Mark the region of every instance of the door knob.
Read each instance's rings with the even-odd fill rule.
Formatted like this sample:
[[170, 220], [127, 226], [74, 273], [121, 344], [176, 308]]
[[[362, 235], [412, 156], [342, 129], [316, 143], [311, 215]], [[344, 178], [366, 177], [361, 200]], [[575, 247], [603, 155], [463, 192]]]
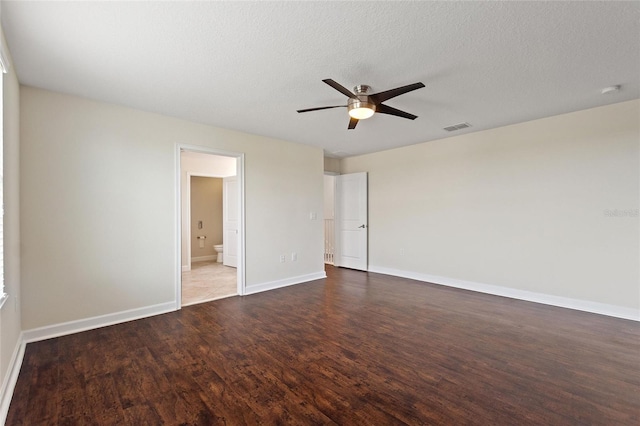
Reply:
[[364, 224], [358, 227], [359, 228], [366, 228], [366, 225]]

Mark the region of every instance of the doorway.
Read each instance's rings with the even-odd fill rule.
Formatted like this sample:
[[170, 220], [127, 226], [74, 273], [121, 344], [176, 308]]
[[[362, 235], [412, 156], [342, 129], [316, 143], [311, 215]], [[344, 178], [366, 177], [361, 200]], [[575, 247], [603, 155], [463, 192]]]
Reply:
[[324, 264], [334, 265], [335, 241], [335, 196], [336, 174], [329, 172], [325, 172], [324, 177], [324, 213], [323, 217], [324, 223]]
[[335, 220], [335, 242], [333, 260], [334, 266], [344, 267], [364, 271], [368, 271], [368, 176], [366, 172], [336, 175], [335, 178], [334, 212]]
[[[185, 227], [189, 229], [182, 235], [188, 248], [186, 262], [183, 266], [181, 286], [182, 292], [182, 306], [186, 306], [232, 296], [237, 295], [237, 281], [236, 262], [229, 262], [229, 252], [230, 238], [223, 238], [223, 210], [229, 210], [223, 197], [223, 181], [230, 178], [222, 178], [197, 175], [188, 171], [187, 191], [184, 198], [189, 208], [189, 217], [185, 217]], [[210, 162], [217, 160], [229, 162], [235, 179], [235, 159], [227, 157], [214, 157], [201, 159]], [[182, 160], [183, 167], [189, 170], [193, 165], [193, 156], [189, 155], [186, 159], [184, 154]], [[223, 174], [224, 168], [218, 167], [212, 167], [209, 171], [214, 174]], [[237, 235], [233, 234], [233, 239], [237, 239]]]
[[[225, 152], [199, 147], [179, 145], [177, 149], [178, 224], [177, 228], [178, 256], [179, 267], [176, 282], [176, 308], [226, 297], [244, 294], [244, 233], [243, 154]], [[228, 232], [228, 223], [233, 224], [233, 232]], [[230, 195], [229, 190], [235, 191]]]

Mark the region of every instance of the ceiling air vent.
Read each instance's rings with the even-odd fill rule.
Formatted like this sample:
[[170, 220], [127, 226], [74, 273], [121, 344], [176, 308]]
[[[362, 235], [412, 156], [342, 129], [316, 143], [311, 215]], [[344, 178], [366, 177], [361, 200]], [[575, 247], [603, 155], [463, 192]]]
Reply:
[[467, 128], [472, 126], [468, 123], [464, 122], [465, 123], [461, 123], [445, 127], [444, 130], [448, 131], [449, 132], [455, 131]]

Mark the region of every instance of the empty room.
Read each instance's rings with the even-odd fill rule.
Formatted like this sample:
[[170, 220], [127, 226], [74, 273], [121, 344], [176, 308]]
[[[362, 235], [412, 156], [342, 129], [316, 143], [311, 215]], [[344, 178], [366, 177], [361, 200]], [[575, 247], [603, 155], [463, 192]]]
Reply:
[[0, 425], [254, 425], [461, 425], [638, 425], [640, 419], [640, 3], [621, 1], [559, 2], [527, 1], [0, 1], [2, 139], [0, 249]]

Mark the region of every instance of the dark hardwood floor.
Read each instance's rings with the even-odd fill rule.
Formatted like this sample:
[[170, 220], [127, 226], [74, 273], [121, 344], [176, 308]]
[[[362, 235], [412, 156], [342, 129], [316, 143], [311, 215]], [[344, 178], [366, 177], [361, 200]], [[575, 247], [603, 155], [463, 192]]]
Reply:
[[305, 425], [324, 424], [359, 425], [429, 424], [438, 425], [640, 425], [640, 323], [373, 274], [328, 267], [328, 279], [244, 297], [237, 297], [186, 307], [181, 311], [35, 343], [28, 344], [6, 425], [166, 425], [261, 424]]

